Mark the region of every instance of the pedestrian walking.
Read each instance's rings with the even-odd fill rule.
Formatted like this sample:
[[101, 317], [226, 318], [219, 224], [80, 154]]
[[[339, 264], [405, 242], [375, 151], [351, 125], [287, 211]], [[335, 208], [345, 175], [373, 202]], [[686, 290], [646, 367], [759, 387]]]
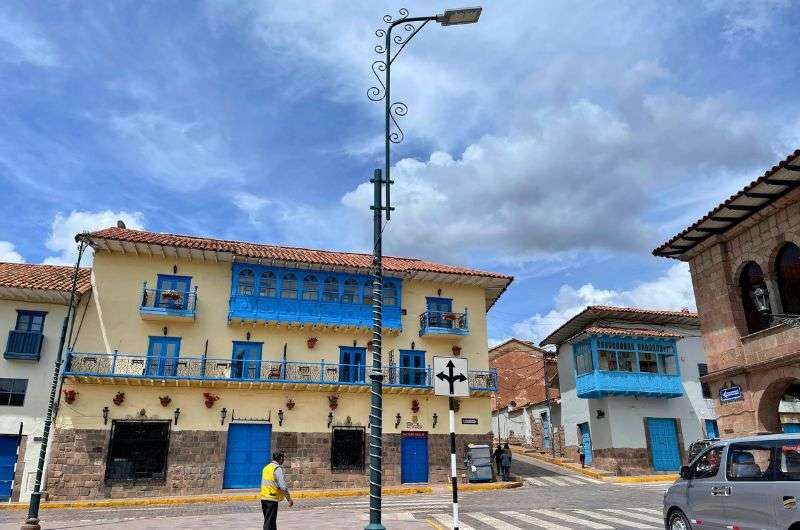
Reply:
[[581, 465], [582, 468], [585, 468], [585, 449], [583, 444], [579, 442], [578, 448], [578, 452]]
[[492, 455], [495, 462], [497, 473], [497, 477], [501, 477], [502, 475], [501, 458], [503, 451], [499, 440], [497, 446]]
[[282, 466], [285, 460], [285, 453], [281, 451], [273, 453], [273, 460], [262, 469], [261, 492], [261, 502], [264, 519], [263, 530], [277, 530], [277, 521], [278, 505], [281, 500], [287, 500], [289, 507], [294, 506], [286, 483]]
[[503, 479], [505, 481], [510, 481], [510, 470], [512, 459], [512, 454], [508, 443], [506, 443], [503, 449], [501, 456], [501, 464]]

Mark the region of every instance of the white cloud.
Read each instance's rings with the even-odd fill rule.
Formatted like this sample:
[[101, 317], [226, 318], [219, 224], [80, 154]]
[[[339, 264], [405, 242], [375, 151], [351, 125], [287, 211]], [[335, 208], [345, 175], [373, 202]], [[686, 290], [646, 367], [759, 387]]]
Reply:
[[[139, 212], [115, 211], [107, 210], [95, 212], [73, 210], [66, 216], [60, 213], [56, 215], [53, 221], [50, 235], [45, 244], [47, 248], [58, 254], [45, 258], [44, 263], [49, 264], [74, 264], [77, 257], [77, 245], [74, 238], [76, 234], [85, 231], [91, 231], [116, 226], [117, 221], [122, 220], [129, 229], [143, 229], [143, 215]], [[86, 253], [82, 264], [91, 263], [91, 253]]]
[[569, 285], [562, 285], [554, 300], [554, 308], [545, 314], [536, 314], [512, 326], [515, 337], [531, 340], [537, 343], [569, 319], [583, 310], [589, 305], [603, 305], [672, 310], [695, 309], [694, 295], [688, 266], [682, 262], [674, 265], [662, 276], [652, 281], [640, 283], [631, 289], [620, 291], [608, 289], [600, 289], [589, 283], [576, 288]]
[[0, 262], [24, 263], [25, 261], [24, 257], [15, 250], [15, 246], [13, 243], [6, 241], [0, 241]]
[[34, 26], [18, 17], [12, 18], [9, 14], [0, 12], [0, 62], [27, 63], [43, 67], [49, 67], [57, 65], [59, 61], [58, 54], [53, 44]]
[[232, 195], [232, 200], [235, 206], [247, 214], [249, 221], [255, 225], [259, 224], [259, 219], [262, 209], [271, 203], [269, 199], [247, 192], [237, 192]]

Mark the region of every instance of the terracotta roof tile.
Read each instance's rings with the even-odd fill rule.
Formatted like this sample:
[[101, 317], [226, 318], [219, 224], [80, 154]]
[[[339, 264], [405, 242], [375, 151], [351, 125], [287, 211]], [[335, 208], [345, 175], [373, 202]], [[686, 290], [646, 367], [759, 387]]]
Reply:
[[[92, 238], [202, 250], [232, 253], [237, 256], [260, 259], [268, 259], [326, 265], [360, 268], [370, 268], [373, 257], [368, 254], [319, 250], [198, 237], [192, 236], [149, 232], [112, 227], [91, 233]], [[512, 280], [511, 276], [474, 269], [431, 262], [413, 258], [385, 256], [383, 260], [384, 271], [401, 272], [417, 271], [476, 276]]]
[[658, 310], [643, 309], [637, 308], [609, 306], [593, 305], [586, 308], [588, 309], [598, 311], [620, 312], [645, 315], [672, 316], [694, 318], [699, 318], [698, 313], [689, 311], [680, 311]]
[[[0, 262], [0, 287], [24, 289], [45, 290], [69, 292], [72, 284], [73, 267], [67, 266], [9, 263]], [[77, 292], [82, 295], [91, 289], [91, 268], [81, 268], [78, 275]]]
[[607, 326], [592, 326], [585, 329], [582, 333], [599, 334], [622, 336], [658, 337], [669, 338], [679, 338], [683, 336], [676, 333], [654, 329], [638, 328], [611, 327]]

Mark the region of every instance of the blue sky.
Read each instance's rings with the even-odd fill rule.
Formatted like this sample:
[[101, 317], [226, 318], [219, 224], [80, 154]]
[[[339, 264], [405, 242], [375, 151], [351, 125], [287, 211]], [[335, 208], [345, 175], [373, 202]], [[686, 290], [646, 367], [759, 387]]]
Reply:
[[[446, 28], [431, 24], [406, 48], [393, 69], [393, 91], [410, 109], [402, 123], [407, 140], [395, 148], [396, 214], [386, 230], [386, 251], [507, 272], [518, 279], [490, 313], [489, 336], [495, 341], [514, 335], [537, 340], [589, 302], [660, 308], [693, 307], [691, 284], [684, 265], [650, 256], [650, 250], [800, 146], [800, 70], [797, 66], [800, 4], [787, 0], [702, 2], [564, 2], [486, 3], [478, 25]], [[368, 250], [371, 230], [367, 178], [382, 162], [382, 106], [366, 99], [382, 15], [403, 6], [378, 2], [230, 2], [3, 2], [0, 7], [0, 180], [6, 214], [0, 217], [0, 261], [70, 262], [73, 235], [76, 231], [112, 225], [120, 217], [131, 227], [291, 245], [352, 250]], [[452, 6], [438, 2], [407, 3], [412, 14], [429, 14]]]

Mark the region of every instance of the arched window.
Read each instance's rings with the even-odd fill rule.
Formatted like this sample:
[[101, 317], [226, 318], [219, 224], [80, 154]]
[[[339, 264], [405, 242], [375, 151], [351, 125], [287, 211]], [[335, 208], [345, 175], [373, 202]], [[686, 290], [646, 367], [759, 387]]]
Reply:
[[324, 282], [323, 293], [323, 301], [330, 302], [339, 302], [339, 292], [338, 279], [335, 277], [327, 277]]
[[308, 300], [315, 301], [319, 299], [319, 282], [316, 276], [312, 275], [307, 275], [303, 281], [303, 300]]
[[373, 283], [372, 279], [371, 279], [364, 282], [362, 293], [362, 304], [367, 305], [371, 305], [373, 302], [372, 298], [373, 296], [373, 288], [372, 290]]
[[771, 317], [763, 314], [759, 312], [752, 297], [753, 291], [759, 287], [766, 287], [762, 269], [756, 262], [749, 262], [743, 269], [739, 281], [741, 298], [746, 320], [748, 334], [754, 333], [770, 327]]
[[259, 295], [267, 297], [277, 297], [277, 288], [276, 277], [274, 273], [270, 271], [262, 272], [260, 276], [259, 287]]
[[792, 243], [786, 243], [779, 252], [776, 259], [776, 277], [784, 314], [800, 314], [800, 247]]
[[397, 305], [397, 289], [394, 283], [386, 281], [383, 285], [383, 296], [382, 305], [387, 306], [393, 306]]
[[356, 279], [349, 278], [344, 281], [344, 291], [342, 299], [343, 303], [348, 303], [352, 304], [357, 303], [358, 295], [358, 284]]
[[297, 299], [297, 280], [295, 275], [291, 273], [283, 275], [282, 279], [281, 294], [281, 298], [293, 299]]
[[254, 294], [254, 274], [252, 270], [248, 269], [244, 269], [240, 271], [238, 276], [237, 287], [237, 294], [249, 296]]

